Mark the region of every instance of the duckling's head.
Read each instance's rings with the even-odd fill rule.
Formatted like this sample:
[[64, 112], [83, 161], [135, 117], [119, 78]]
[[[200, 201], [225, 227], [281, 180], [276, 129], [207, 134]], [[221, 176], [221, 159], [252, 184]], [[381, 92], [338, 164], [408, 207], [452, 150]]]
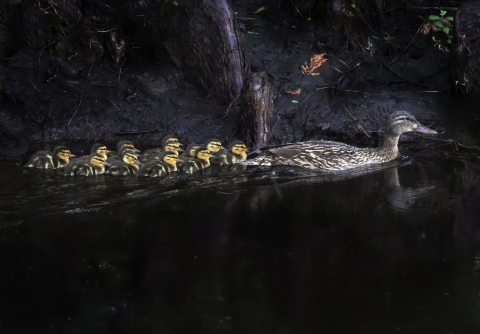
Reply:
[[166, 142], [171, 142], [176, 143], [180, 145], [179, 141], [177, 137], [178, 136], [171, 135], [167, 135], [169, 136], [165, 136], [162, 140], [161, 143], [163, 147], [168, 143]]
[[436, 134], [437, 132], [428, 128], [424, 126], [410, 113], [406, 111], [397, 111], [392, 113], [387, 123], [386, 132], [387, 134], [400, 135], [405, 132], [409, 132], [413, 131], [418, 132], [425, 134]]
[[89, 160], [90, 164], [94, 166], [103, 168], [104, 167], [106, 163], [106, 159], [102, 154], [98, 153], [94, 153], [89, 156]]
[[122, 158], [125, 163], [132, 166], [137, 165], [139, 164], [137, 160], [138, 156], [134, 153], [136, 152], [131, 150], [125, 150], [123, 154], [123, 158]]
[[53, 153], [56, 157], [68, 163], [71, 156], [74, 157], [74, 156], [68, 148], [64, 146], [58, 146], [54, 148]]
[[206, 143], [206, 147], [210, 152], [215, 153], [219, 152], [220, 148], [221, 150], [222, 145], [221, 141], [215, 138], [210, 138]]
[[242, 155], [242, 157], [245, 153], [247, 149], [246, 144], [241, 141], [235, 141], [229, 144], [229, 151], [235, 154]]
[[97, 143], [92, 146], [91, 154], [96, 153], [100, 154], [106, 158], [107, 158], [107, 155], [108, 151], [106, 146], [102, 144]]
[[121, 150], [123, 147], [127, 147], [133, 149], [135, 149], [134, 144], [130, 141], [124, 140], [117, 142], [117, 152]]
[[200, 145], [196, 143], [192, 143], [186, 148], [185, 152], [186, 152], [185, 154], [190, 157], [195, 157], [195, 153], [196, 149], [200, 147]]
[[175, 143], [175, 141], [167, 141], [163, 147], [165, 151], [175, 152], [177, 155], [178, 157], [179, 146], [178, 139]]
[[209, 161], [210, 156], [211, 152], [207, 147], [203, 146], [198, 148], [197, 149], [195, 152], [195, 157], [201, 160], [208, 161]]
[[164, 162], [175, 167], [178, 159], [178, 154], [175, 153], [177, 152], [168, 151], [164, 153], [161, 159]]

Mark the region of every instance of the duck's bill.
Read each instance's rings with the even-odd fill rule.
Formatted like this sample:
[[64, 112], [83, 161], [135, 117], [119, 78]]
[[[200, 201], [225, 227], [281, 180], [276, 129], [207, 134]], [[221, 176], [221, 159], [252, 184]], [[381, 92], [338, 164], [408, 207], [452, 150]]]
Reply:
[[77, 156], [74, 154], [70, 154], [69, 158], [70, 156], [70, 158], [75, 157]]
[[418, 124], [417, 129], [416, 127], [415, 131], [418, 132], [425, 134], [437, 134], [437, 131], [430, 129], [426, 127], [421, 124]]
[[110, 167], [111, 165], [112, 164], [106, 161], [104, 163], [105, 166]]
[[140, 153], [142, 151], [136, 148], [134, 148], [134, 150], [136, 153]]

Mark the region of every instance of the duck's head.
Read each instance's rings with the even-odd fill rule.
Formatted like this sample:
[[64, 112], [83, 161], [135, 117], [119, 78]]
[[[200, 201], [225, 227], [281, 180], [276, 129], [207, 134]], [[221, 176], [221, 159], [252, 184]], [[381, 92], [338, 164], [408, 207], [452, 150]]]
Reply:
[[132, 166], [139, 165], [138, 158], [137, 154], [134, 153], [136, 152], [130, 149], [129, 150], [125, 150], [122, 157], [123, 162], [124, 162], [127, 164]]
[[100, 154], [106, 158], [107, 158], [108, 149], [107, 148], [105, 145], [97, 143], [92, 146], [91, 154], [96, 153]]
[[165, 136], [162, 140], [161, 143], [163, 147], [166, 146], [166, 145], [168, 142], [177, 143], [179, 146], [183, 144], [179, 143], [178, 137], [173, 135], [167, 135], [169, 136]]
[[235, 141], [229, 144], [229, 151], [235, 154], [244, 156], [247, 149], [246, 144], [241, 141]]
[[89, 156], [89, 161], [92, 166], [104, 168], [106, 164], [107, 165], [111, 165], [107, 162], [106, 163], [106, 159], [102, 154], [98, 153], [94, 153]]
[[195, 152], [195, 157], [201, 160], [205, 161], [209, 161], [211, 152], [207, 147], [203, 146], [198, 148], [197, 148]]
[[165, 151], [168, 151], [176, 153], [178, 157], [179, 145], [178, 140], [176, 141], [169, 141], [165, 142], [164, 146], [163, 147]]
[[178, 159], [178, 155], [174, 152], [170, 151], [166, 151], [161, 158], [163, 162], [164, 162], [175, 167], [176, 169], [176, 164]]
[[75, 157], [67, 147], [63, 146], [58, 146], [54, 148], [53, 153], [56, 157], [68, 163], [70, 157]]
[[196, 143], [191, 143], [186, 149], [186, 155], [190, 157], [195, 157], [195, 153], [196, 149], [200, 147], [200, 145]]
[[212, 138], [208, 140], [205, 145], [208, 150], [212, 153], [217, 153], [222, 148], [222, 144], [221, 141], [215, 138]]
[[386, 133], [390, 133], [394, 135], [400, 135], [405, 132], [419, 132], [425, 134], [436, 134], [437, 132], [424, 126], [410, 113], [406, 111], [397, 111], [392, 113], [387, 123]]
[[140, 150], [136, 149], [131, 141], [124, 140], [117, 143], [117, 152], [119, 152], [122, 150], [127, 148], [130, 149], [134, 150], [136, 152], [140, 152]]

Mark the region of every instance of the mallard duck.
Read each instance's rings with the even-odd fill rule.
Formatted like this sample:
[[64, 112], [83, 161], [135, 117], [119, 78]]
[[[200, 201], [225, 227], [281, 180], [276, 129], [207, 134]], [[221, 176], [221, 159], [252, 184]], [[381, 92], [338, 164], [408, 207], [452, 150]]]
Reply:
[[190, 174], [200, 170], [208, 168], [210, 165], [210, 160], [209, 162], [211, 152], [204, 146], [197, 148], [195, 152], [195, 158], [193, 158], [187, 162], [182, 166], [182, 170], [186, 173]]
[[25, 166], [26, 167], [32, 167], [44, 169], [52, 169], [61, 168], [68, 164], [70, 157], [75, 157], [66, 146], [58, 146], [53, 149], [53, 152], [49, 151], [39, 151], [33, 154]]
[[231, 165], [239, 163], [246, 160], [247, 156], [246, 152], [247, 146], [241, 141], [234, 141], [229, 145], [227, 150], [221, 150], [217, 155], [215, 161], [220, 165]]
[[413, 131], [425, 134], [436, 134], [437, 132], [426, 127], [419, 123], [412, 114], [406, 111], [396, 111], [389, 117], [385, 131], [385, 135], [383, 143], [379, 148], [359, 148], [338, 142], [326, 141], [311, 141], [287, 144], [272, 148], [268, 148], [264, 155], [242, 162], [242, 164], [251, 165], [288, 165], [299, 166], [317, 170], [330, 172], [335, 171], [341, 171], [353, 168], [388, 162], [399, 157], [398, 142], [399, 138], [403, 133]]
[[134, 174], [138, 171], [139, 167], [138, 157], [133, 149], [125, 149], [122, 156], [122, 160], [114, 160], [108, 161], [111, 165], [109, 169], [104, 174], [117, 175], [127, 175]]
[[107, 155], [109, 160], [113, 158], [113, 159], [117, 159], [122, 160], [122, 157], [125, 150], [129, 149], [134, 150], [135, 153], [139, 153], [141, 151], [134, 147], [134, 144], [130, 141], [124, 140], [117, 143], [116, 152], [111, 152], [109, 151]]
[[178, 157], [174, 152], [170, 152], [166, 151], [161, 155], [159, 160], [153, 160], [141, 166], [137, 173], [138, 176], [158, 177], [170, 174], [171, 173], [177, 171], [177, 165], [176, 165]]
[[64, 174], [68, 176], [91, 176], [103, 174], [105, 173], [105, 167], [110, 165], [106, 160], [105, 156], [99, 153], [93, 153], [86, 158], [88, 158], [86, 161], [80, 160], [71, 161], [70, 163], [66, 165]]

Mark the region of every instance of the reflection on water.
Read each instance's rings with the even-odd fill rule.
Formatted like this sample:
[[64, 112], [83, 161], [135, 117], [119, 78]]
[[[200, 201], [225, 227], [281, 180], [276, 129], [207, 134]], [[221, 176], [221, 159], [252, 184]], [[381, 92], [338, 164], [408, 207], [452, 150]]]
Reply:
[[409, 160], [380, 171], [357, 171], [354, 177], [343, 175], [328, 176], [292, 167], [270, 168], [236, 167], [210, 170], [190, 176], [178, 174], [159, 180], [128, 177], [67, 178], [54, 172], [19, 168], [17, 160], [0, 161], [3, 173], [0, 179], [0, 331], [80, 333], [198, 333], [224, 332], [247, 333], [474, 333], [480, 331], [480, 224], [478, 171], [467, 169], [463, 163], [445, 160]]

